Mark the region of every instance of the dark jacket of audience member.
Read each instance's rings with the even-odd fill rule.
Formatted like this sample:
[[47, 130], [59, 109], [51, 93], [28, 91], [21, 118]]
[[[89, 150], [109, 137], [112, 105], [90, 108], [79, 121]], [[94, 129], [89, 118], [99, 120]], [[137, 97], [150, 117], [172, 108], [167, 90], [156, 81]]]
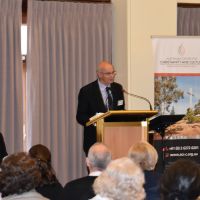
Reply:
[[0, 131], [0, 164], [2, 160], [5, 156], [9, 155], [7, 153], [6, 147], [2, 133]]
[[150, 143], [143, 141], [137, 143], [132, 145], [129, 150], [128, 155], [131, 159], [135, 162], [143, 169], [145, 177], [145, 182], [144, 187], [146, 194], [146, 200], [160, 200], [159, 181], [160, 183], [160, 173], [159, 173], [154, 170], [158, 159], [158, 155], [156, 150]]
[[159, 185], [161, 174], [155, 171], [151, 170], [152, 171], [145, 170], [144, 172], [145, 178], [145, 182], [144, 187], [146, 194], [146, 200], [160, 200], [160, 196]]
[[192, 161], [188, 160], [178, 160], [169, 166], [165, 171], [161, 180], [161, 185], [160, 183], [161, 191], [161, 199], [164, 200], [197, 200], [197, 199], [200, 195], [200, 169], [198, 164]]
[[45, 146], [41, 144], [36, 144], [38, 145], [34, 145], [29, 151], [30, 156], [36, 160], [41, 172], [42, 176], [41, 180], [36, 190], [38, 192], [44, 196], [52, 200], [62, 200], [62, 196], [63, 188], [62, 186], [57, 179], [54, 171], [51, 164], [51, 154], [48, 148]]
[[90, 172], [89, 176], [77, 179], [66, 184], [64, 188], [64, 199], [68, 200], [87, 200], [95, 196], [92, 186], [94, 181], [107, 166], [110, 162], [112, 157], [111, 154], [110, 150], [104, 144], [100, 143], [95, 143], [90, 147], [86, 161], [88, 168]]
[[33, 189], [37, 186], [41, 179], [41, 174], [35, 160], [30, 157], [27, 153], [21, 152], [19, 153], [13, 154], [8, 156], [2, 161], [0, 175], [0, 191], [2, 195], [3, 199], [7, 199], [11, 200], [18, 199], [45, 200], [47, 199]]

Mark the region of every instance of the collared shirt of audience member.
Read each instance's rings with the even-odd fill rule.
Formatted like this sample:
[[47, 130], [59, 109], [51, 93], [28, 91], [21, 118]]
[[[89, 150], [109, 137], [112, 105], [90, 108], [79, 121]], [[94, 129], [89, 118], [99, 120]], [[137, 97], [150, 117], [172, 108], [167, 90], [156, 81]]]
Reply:
[[131, 159], [141, 167], [144, 172], [145, 178], [145, 183], [144, 187], [146, 194], [146, 200], [160, 200], [160, 193], [159, 189], [160, 173], [154, 170], [157, 162], [158, 160], [158, 154], [155, 148], [149, 143], [145, 141], [141, 141], [141, 142], [136, 143], [131, 146], [128, 152], [128, 157]]
[[161, 193], [161, 200], [200, 200], [200, 165], [197, 163], [191, 160], [185, 160], [179, 159], [181, 160], [176, 161], [169, 166], [165, 171], [161, 179], [160, 187]]
[[35, 159], [38, 166], [40, 170], [42, 177], [41, 175], [41, 179], [37, 187], [36, 186], [36, 191], [43, 195], [44, 196], [52, 200], [62, 200], [63, 187], [62, 186], [59, 182], [56, 176], [56, 174], [52, 166], [51, 161], [51, 153], [49, 149], [45, 146], [41, 144], [37, 144], [37, 145], [32, 146], [29, 151], [29, 155], [34, 159]]
[[126, 157], [124, 157], [111, 161], [110, 163], [107, 167], [95, 181], [93, 185], [93, 186], [96, 196], [90, 200], [144, 200], [145, 198], [145, 192], [143, 187], [144, 183], [144, 176], [143, 172], [139, 166], [130, 159]]
[[17, 199], [24, 200], [30, 199], [31, 200], [45, 200], [47, 199], [37, 192], [36, 193], [35, 187], [37, 187], [41, 179], [41, 173], [36, 162], [36, 160], [31, 158], [27, 153], [21, 152], [20, 153], [12, 154], [4, 158], [1, 165], [0, 178], [0, 193], [2, 194], [3, 200], [13, 200]]
[[103, 61], [98, 65], [97, 70], [97, 75], [98, 79], [95, 81], [81, 88], [78, 97], [78, 102], [77, 113], [76, 117], [78, 122], [82, 125], [84, 126], [84, 142], [83, 147], [86, 154], [86, 156], [90, 147], [90, 146], [96, 142], [96, 127], [92, 125], [87, 127], [86, 128], [86, 123], [88, 122], [90, 118], [98, 113], [104, 113], [108, 111], [108, 94], [106, 90], [107, 86], [108, 87], [110, 88], [109, 92], [111, 96], [112, 100], [112, 109], [115, 110], [123, 110], [125, 109], [125, 105], [123, 91], [122, 87], [123, 86], [118, 83], [114, 82], [116, 72], [113, 66], [113, 65], [106, 61]]
[[90, 148], [88, 153], [88, 157], [86, 159], [86, 163], [90, 172], [88, 176], [81, 178], [77, 179], [67, 183], [64, 188], [64, 199], [83, 200], [88, 200], [88, 199], [93, 197], [94, 196], [94, 192], [92, 188], [92, 185], [95, 179], [105, 170], [107, 166], [110, 162], [112, 157], [110, 151], [107, 146], [102, 143], [94, 143]]

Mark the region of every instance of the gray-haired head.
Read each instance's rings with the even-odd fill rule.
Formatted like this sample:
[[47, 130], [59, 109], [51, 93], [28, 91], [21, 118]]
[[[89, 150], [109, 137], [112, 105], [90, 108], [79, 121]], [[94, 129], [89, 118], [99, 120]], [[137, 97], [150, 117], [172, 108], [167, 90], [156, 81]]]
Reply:
[[89, 150], [87, 159], [86, 160], [87, 164], [89, 168], [90, 172], [93, 171], [98, 171], [96, 170], [103, 171], [105, 169], [110, 162], [112, 158], [111, 153], [107, 146], [105, 144], [101, 143], [96, 143], [92, 145]]
[[145, 192], [143, 187], [144, 181], [144, 174], [140, 167], [133, 161], [128, 158], [124, 157], [111, 161], [107, 167], [95, 180], [93, 187], [95, 194], [99, 195], [103, 197], [106, 197], [106, 199], [123, 200], [144, 200], [145, 198]]

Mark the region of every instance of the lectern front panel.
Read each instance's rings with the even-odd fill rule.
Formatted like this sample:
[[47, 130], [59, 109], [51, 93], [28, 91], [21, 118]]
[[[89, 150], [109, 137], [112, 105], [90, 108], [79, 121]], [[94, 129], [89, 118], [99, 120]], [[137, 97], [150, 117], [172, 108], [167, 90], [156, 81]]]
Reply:
[[125, 156], [127, 156], [128, 151], [131, 145], [138, 142], [142, 140], [147, 140], [147, 123], [141, 122], [114, 122], [110, 123], [108, 122], [104, 122], [104, 129], [102, 138], [102, 142], [106, 144], [111, 150], [114, 159]]

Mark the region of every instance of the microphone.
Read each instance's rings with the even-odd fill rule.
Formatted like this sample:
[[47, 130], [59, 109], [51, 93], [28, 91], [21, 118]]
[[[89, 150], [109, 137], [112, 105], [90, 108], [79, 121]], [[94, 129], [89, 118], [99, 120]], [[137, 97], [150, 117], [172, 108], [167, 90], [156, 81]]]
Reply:
[[154, 110], [152, 108], [151, 102], [146, 98], [132, 93], [127, 92], [126, 90], [122, 88], [122, 91], [126, 94], [131, 96], [134, 97], [141, 99], [147, 102], [149, 105], [150, 110]]

